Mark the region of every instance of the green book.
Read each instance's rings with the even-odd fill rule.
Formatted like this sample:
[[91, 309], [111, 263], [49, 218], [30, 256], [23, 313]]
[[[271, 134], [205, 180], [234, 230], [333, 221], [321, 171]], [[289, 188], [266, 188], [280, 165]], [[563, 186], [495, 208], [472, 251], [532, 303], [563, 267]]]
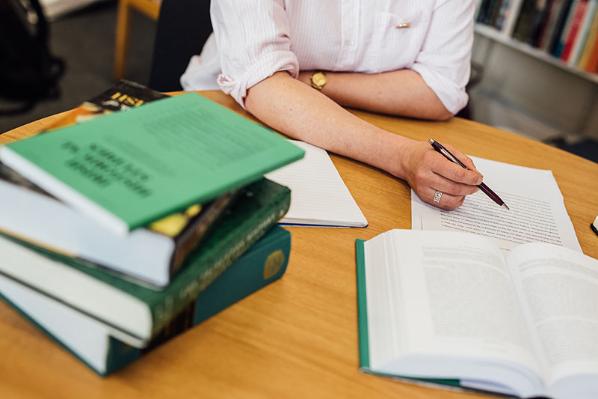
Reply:
[[596, 335], [598, 296], [598, 260], [564, 247], [540, 242], [524, 243], [504, 251], [498, 241], [487, 237], [455, 231], [422, 231], [397, 229], [385, 232], [367, 241], [357, 240], [356, 247], [360, 368], [367, 372], [418, 383], [438, 385], [452, 389], [469, 389], [526, 398], [547, 397], [557, 399], [598, 397], [598, 339]]
[[11, 238], [0, 238], [0, 251], [2, 258], [0, 273], [14, 280], [30, 287], [57, 301], [67, 304], [109, 328], [113, 336], [133, 346], [143, 347], [207, 287], [286, 213], [290, 204], [290, 192], [287, 188], [263, 179], [242, 190], [238, 199], [214, 226], [212, 232], [205, 240], [200, 249], [193, 252], [185, 262], [182, 269], [164, 290], [158, 291], [141, 286], [109, 271], [85, 263], [80, 260], [54, 253]]
[[[113, 337], [100, 325], [94, 324], [94, 320], [65, 304], [49, 299], [37, 291], [21, 285], [0, 275], [0, 297], [49, 336], [98, 374], [107, 375], [128, 365], [156, 347], [209, 318], [256, 291], [282, 277], [286, 270], [290, 254], [291, 236], [289, 232], [279, 227], [274, 227], [242, 256], [237, 260], [173, 320], [143, 349], [134, 347]], [[86, 342], [78, 341], [79, 336], [89, 337]]]
[[196, 94], [187, 94], [160, 100], [123, 112], [118, 112], [80, 124], [13, 143], [0, 148], [1, 161], [44, 190], [115, 232], [123, 234], [132, 229], [148, 225], [152, 221], [196, 203], [203, 203], [261, 178], [264, 174], [301, 158], [305, 152], [274, 132]]
[[365, 263], [364, 240], [356, 239], [356, 271], [357, 293], [358, 323], [359, 366], [361, 370], [367, 373], [377, 375], [399, 379], [403, 379], [416, 384], [425, 385], [439, 385], [444, 387], [457, 389], [461, 387], [459, 379], [437, 378], [421, 378], [401, 376], [373, 369], [370, 365], [369, 331], [368, 326], [367, 301]]

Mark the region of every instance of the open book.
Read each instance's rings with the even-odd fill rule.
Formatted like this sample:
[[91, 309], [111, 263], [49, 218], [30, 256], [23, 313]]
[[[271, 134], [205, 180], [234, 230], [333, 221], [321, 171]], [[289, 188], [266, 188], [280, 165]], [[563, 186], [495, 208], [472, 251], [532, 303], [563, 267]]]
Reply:
[[523, 397], [544, 396], [581, 399], [598, 398], [598, 261], [575, 251], [549, 244], [531, 243], [518, 246], [505, 255], [491, 239], [458, 232], [392, 230], [367, 241], [357, 240], [357, 259], [360, 347], [360, 363], [363, 370], [374, 373], [515, 395]]

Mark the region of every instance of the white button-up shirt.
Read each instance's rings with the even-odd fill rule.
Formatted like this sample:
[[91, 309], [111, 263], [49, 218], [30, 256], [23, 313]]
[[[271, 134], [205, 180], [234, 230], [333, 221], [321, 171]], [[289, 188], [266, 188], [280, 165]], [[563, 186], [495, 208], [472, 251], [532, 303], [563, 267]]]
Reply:
[[296, 78], [300, 70], [313, 70], [376, 73], [405, 69], [410, 69], [418, 73], [439, 98], [448, 110], [455, 113], [465, 106], [468, 98], [464, 88], [469, 80], [473, 29], [474, 0], [227, 0], [211, 0], [211, 16], [214, 33], [208, 40], [201, 54], [193, 57], [181, 80], [184, 90], [195, 90], [219, 87], [242, 105], [248, 89], [278, 71], [287, 71]]

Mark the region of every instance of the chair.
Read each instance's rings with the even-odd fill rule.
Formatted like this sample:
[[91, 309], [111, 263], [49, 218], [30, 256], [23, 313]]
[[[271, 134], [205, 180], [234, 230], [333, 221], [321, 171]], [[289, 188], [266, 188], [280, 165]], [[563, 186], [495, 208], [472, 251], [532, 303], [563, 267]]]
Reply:
[[160, 91], [173, 91], [182, 90], [179, 79], [185, 70], [192, 55], [199, 54], [212, 31], [210, 16], [210, 0], [162, 0], [155, 40], [149, 85], [152, 89]]
[[161, 0], [119, 0], [117, 16], [116, 32], [115, 37], [114, 74], [116, 79], [122, 79], [124, 74], [126, 54], [128, 43], [130, 16], [130, 9], [134, 9], [155, 21], [159, 16], [160, 4]]

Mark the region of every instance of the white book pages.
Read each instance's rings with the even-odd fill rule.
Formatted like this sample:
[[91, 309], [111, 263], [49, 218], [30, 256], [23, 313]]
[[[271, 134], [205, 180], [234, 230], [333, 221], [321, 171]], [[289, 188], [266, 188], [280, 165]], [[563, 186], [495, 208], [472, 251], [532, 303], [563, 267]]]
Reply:
[[290, 140], [295, 144], [305, 150], [304, 158], [291, 164], [266, 175], [267, 178], [291, 189], [291, 205], [289, 211], [280, 223], [289, 224], [341, 227], [366, 227], [368, 223], [335, 167], [330, 157], [325, 150], [303, 142]]
[[502, 250], [509, 250], [519, 244], [531, 242], [543, 242], [565, 247], [576, 251], [582, 252], [573, 227], [565, 206], [561, 192], [551, 171], [518, 166], [475, 157], [471, 157], [479, 171], [484, 175], [484, 182], [506, 202], [510, 209], [509, 211], [497, 205], [481, 191], [467, 197], [461, 207], [453, 211], [445, 211], [424, 203], [412, 190], [411, 195], [412, 217], [412, 230], [436, 230], [463, 231], [495, 239]]

